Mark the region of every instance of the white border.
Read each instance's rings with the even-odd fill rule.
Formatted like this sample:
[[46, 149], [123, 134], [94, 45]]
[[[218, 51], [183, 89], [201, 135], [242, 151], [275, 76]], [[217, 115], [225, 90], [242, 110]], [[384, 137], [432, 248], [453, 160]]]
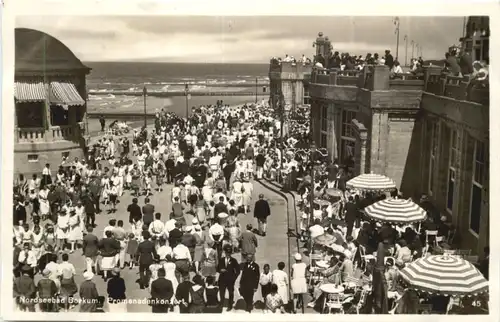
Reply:
[[[499, 85], [498, 67], [495, 58], [498, 57], [500, 46], [497, 34], [499, 23], [499, 8], [495, 1], [433, 0], [421, 0], [413, 2], [399, 0], [387, 1], [353, 1], [343, 2], [309, 0], [278, 0], [224, 1], [216, 0], [206, 1], [177, 0], [173, 1], [147, 0], [140, 1], [134, 0], [3, 0], [2, 21], [2, 64], [3, 68], [2, 117], [2, 156], [1, 179], [2, 187], [1, 202], [3, 218], [1, 227], [2, 237], [2, 249], [1, 286], [7, 296], [2, 297], [1, 306], [1, 319], [12, 320], [100, 320], [121, 321], [148, 320], [157, 321], [172, 320], [187, 321], [201, 319], [194, 315], [135, 313], [120, 314], [82, 313], [50, 314], [13, 312], [12, 290], [12, 242], [11, 235], [13, 164], [13, 139], [12, 135], [14, 128], [13, 88], [14, 70], [14, 25], [15, 15], [200, 15], [361, 15], [367, 16], [380, 14], [387, 16], [446, 15], [451, 16], [490, 15], [492, 32], [490, 48], [493, 66], [490, 70], [490, 83], [492, 90]], [[277, 321], [288, 321], [292, 319], [298, 321], [350, 321], [381, 320], [396, 321], [401, 320], [402, 316], [352, 315], [337, 316], [315, 314], [311, 315], [267, 315], [263, 317], [258, 314], [225, 314], [218, 315], [203, 314], [202, 321], [245, 321], [261, 319]], [[489, 316], [480, 316], [481, 320], [498, 321], [499, 311], [498, 281], [499, 238], [491, 238], [490, 243], [491, 252], [490, 269], [490, 301], [492, 305]], [[494, 142], [498, 135], [498, 123], [494, 121], [497, 114], [498, 92], [491, 90], [491, 115], [490, 142]], [[437, 318], [441, 321], [468, 320], [468, 316], [415, 316], [404, 316], [405, 321], [417, 321]], [[496, 144], [490, 144], [490, 176], [496, 179], [498, 156]], [[490, 180], [490, 196], [498, 195], [498, 180]], [[492, 210], [490, 224], [492, 230], [498, 226], [498, 218]], [[498, 209], [499, 198], [490, 198], [490, 208]], [[331, 30], [336, 29], [333, 20]]]

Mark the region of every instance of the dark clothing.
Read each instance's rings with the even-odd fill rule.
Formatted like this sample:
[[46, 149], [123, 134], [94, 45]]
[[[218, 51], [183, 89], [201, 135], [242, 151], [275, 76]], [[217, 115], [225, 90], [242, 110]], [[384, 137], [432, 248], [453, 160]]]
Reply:
[[174, 202], [172, 205], [172, 209], [173, 215], [175, 219], [183, 217], [183, 211], [182, 213], [183, 208], [181, 203], [177, 202]]
[[192, 286], [189, 291], [190, 291], [191, 302], [189, 305], [189, 313], [195, 314], [198, 313], [203, 313], [205, 306], [204, 293], [205, 291], [203, 287], [198, 288], [200, 289], [194, 290]]
[[97, 256], [99, 248], [99, 240], [97, 236], [96, 236], [92, 233], [87, 233], [83, 238], [83, 244], [82, 248], [84, 257], [92, 257]]
[[82, 301], [80, 305], [80, 312], [95, 312], [97, 308], [97, 302], [99, 295], [96, 286], [94, 282], [90, 280], [84, 280], [80, 286], [79, 294]]
[[458, 76], [461, 71], [459, 64], [458, 66], [457, 58], [454, 56], [449, 56], [446, 60], [446, 64], [447, 66], [450, 70], [453, 75], [454, 76]]
[[260, 272], [259, 265], [254, 262], [247, 264], [243, 267], [240, 282], [240, 293], [244, 299], [246, 304], [247, 311], [250, 312], [253, 308], [253, 299], [254, 293], [258, 287], [260, 276]]
[[267, 217], [271, 215], [271, 212], [269, 204], [267, 200], [261, 199], [257, 201], [256, 202], [254, 208], [254, 217], [258, 219], [267, 219]]
[[164, 277], [160, 277], [151, 283], [151, 287], [152, 311], [154, 313], [167, 313], [169, 309], [170, 305], [169, 303], [173, 295], [174, 295], [173, 286], [170, 280], [164, 278]]
[[178, 228], [176, 228], [171, 231], [170, 232], [168, 238], [170, 247], [174, 247], [181, 241], [183, 234]]
[[54, 281], [48, 278], [42, 278], [37, 285], [37, 290], [39, 298], [44, 299], [54, 299], [52, 304], [50, 300], [42, 301], [40, 303], [40, 308], [42, 312], [55, 312], [55, 305], [54, 305], [58, 289]]
[[219, 261], [218, 268], [219, 274], [220, 272], [219, 279], [220, 297], [222, 302], [224, 300], [226, 289], [228, 290], [229, 296], [228, 307], [232, 308], [234, 300], [234, 285], [237, 278], [240, 272], [240, 268], [238, 262], [232, 257], [228, 258], [230, 259], [223, 258]]
[[24, 223], [26, 223], [27, 217], [26, 209], [23, 205], [17, 204], [14, 208], [14, 225], [19, 225], [20, 220], [21, 221]]
[[265, 159], [264, 155], [263, 155], [259, 153], [256, 158], [256, 166], [261, 167], [263, 167], [265, 163]]
[[108, 299], [108, 303], [116, 303], [126, 299], [126, 288], [124, 279], [118, 276], [113, 276], [109, 281], [108, 279], [107, 287]]
[[[176, 292], [175, 296], [177, 300], [178, 301], [183, 302], [187, 304], [189, 303], [189, 292], [193, 285], [193, 283], [187, 280], [187, 281], [180, 282], [176, 290]], [[188, 313], [188, 306], [184, 304], [180, 303], [180, 313]]]
[[394, 59], [393, 57], [390, 53], [385, 56], [385, 65], [389, 67], [389, 69], [392, 69], [394, 65]]
[[153, 242], [149, 240], [145, 240], [138, 245], [137, 253], [139, 260], [138, 260], [140, 264], [143, 264], [148, 266], [149, 268], [149, 265], [153, 264], [153, 259], [156, 254], [157, 254], [156, 251], [155, 246]]
[[121, 246], [120, 247], [120, 242], [113, 238], [103, 238], [99, 243], [99, 248], [101, 251], [101, 256], [105, 257], [109, 257], [114, 256], [118, 253], [119, 253]]
[[140, 206], [136, 204], [132, 203], [127, 208], [128, 213], [129, 211], [129, 222], [131, 223], [139, 221], [142, 219], [142, 214]]
[[214, 209], [214, 215], [216, 219], [217, 217], [217, 215], [221, 213], [228, 213], [228, 209], [226, 205], [224, 203], [218, 202], [220, 203], [215, 204]]
[[142, 216], [143, 222], [144, 224], [150, 226], [148, 225], [154, 221], [154, 215], [155, 209], [154, 205], [148, 204], [146, 204], [146, 205], [142, 207], [142, 211], [143, 217]]
[[219, 288], [217, 287], [206, 287], [205, 290], [206, 301], [205, 305], [204, 313], [221, 313], [222, 309], [220, 305], [220, 303], [218, 299]]
[[48, 263], [53, 262], [57, 263], [58, 257], [56, 254], [50, 253], [45, 253], [45, 254], [41, 256], [38, 262], [38, 267], [39, 271], [43, 271]]

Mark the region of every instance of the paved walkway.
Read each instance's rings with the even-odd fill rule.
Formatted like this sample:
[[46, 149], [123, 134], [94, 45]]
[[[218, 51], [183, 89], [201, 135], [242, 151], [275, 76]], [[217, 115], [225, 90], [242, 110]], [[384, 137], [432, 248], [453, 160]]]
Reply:
[[[267, 189], [257, 182], [254, 183], [252, 206], [260, 193], [264, 193], [270, 204], [272, 214], [268, 221], [268, 233], [266, 237], [257, 236], [259, 244], [256, 256], [256, 262], [262, 267], [267, 262], [273, 271], [277, 266], [278, 262], [283, 261], [288, 266], [288, 249], [286, 207], [286, 202], [281, 196]], [[123, 220], [128, 231], [129, 227], [127, 207], [131, 202], [132, 196], [126, 191], [117, 207], [117, 212], [109, 215], [106, 210], [96, 216], [97, 227], [93, 232], [101, 239], [105, 227], [110, 219]], [[149, 298], [148, 290], [141, 290], [136, 282], [139, 277], [137, 268], [131, 270], [127, 268], [122, 271], [122, 276], [125, 280], [127, 289], [126, 293], [129, 300], [140, 301]], [[170, 196], [172, 185], [167, 185], [162, 192], [156, 192], [151, 198], [151, 203], [155, 205], [157, 211], [163, 214], [162, 220], [166, 220], [171, 210]], [[78, 286], [83, 282], [82, 274], [85, 268], [85, 261], [80, 250], [76, 250], [70, 257], [70, 262], [74, 264], [77, 272], [75, 279]], [[141, 303], [128, 303], [128, 312], [150, 312], [151, 308], [147, 304]], [[256, 228], [257, 224], [252, 212], [247, 215], [240, 214], [239, 218], [242, 227], [251, 222]], [[94, 280], [100, 295], [106, 295], [106, 285], [100, 276], [96, 276]], [[235, 295], [235, 312], [243, 312], [244, 303], [236, 288]], [[254, 297], [255, 303], [262, 300], [260, 287]], [[144, 197], [139, 197], [141, 207], [144, 203]], [[240, 260], [240, 254], [234, 254], [235, 259]], [[106, 304], [104, 310], [108, 310]], [[236, 286], [240, 285], [238, 280]], [[72, 310], [77, 311], [78, 307]]]

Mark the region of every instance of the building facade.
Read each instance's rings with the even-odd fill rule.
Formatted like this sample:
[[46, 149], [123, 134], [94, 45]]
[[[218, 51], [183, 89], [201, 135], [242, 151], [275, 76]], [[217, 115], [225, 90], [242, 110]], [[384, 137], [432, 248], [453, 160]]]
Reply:
[[310, 86], [312, 134], [317, 145], [327, 148], [332, 158], [353, 167], [355, 175], [372, 172], [385, 175], [395, 180], [401, 192], [406, 197], [418, 198], [426, 194], [439, 210], [451, 217], [462, 243], [478, 254], [489, 242], [489, 175], [489, 88], [472, 88], [460, 78], [450, 76], [442, 77], [440, 68], [426, 67], [423, 77], [409, 76], [405, 79], [391, 80], [388, 66], [368, 66], [356, 76], [346, 75], [342, 71], [313, 68]]
[[[468, 78], [442, 75], [442, 68], [434, 66], [425, 67], [422, 76], [405, 75], [400, 79], [390, 79], [390, 72], [387, 66], [367, 66], [361, 71], [344, 71], [333, 69], [313, 67], [308, 84], [308, 100], [311, 105], [311, 132], [316, 145], [327, 149], [332, 159], [352, 167], [355, 175], [372, 172], [385, 175], [395, 180], [401, 193], [406, 197], [419, 198], [425, 194], [441, 213], [451, 218], [457, 230], [458, 242], [478, 255], [489, 242], [489, 83], [470, 84]], [[471, 49], [475, 59], [488, 61], [489, 25], [483, 17], [471, 17], [468, 22], [466, 36], [462, 41], [471, 41]], [[279, 77], [277, 81], [284, 78], [295, 79], [302, 77], [292, 69]]]
[[15, 32], [15, 73], [14, 86], [15, 120], [14, 150], [15, 172], [24, 174], [39, 173], [46, 163], [51, 164], [52, 168], [56, 168], [61, 162], [63, 157], [71, 159], [84, 156], [84, 149], [86, 141], [85, 127], [86, 113], [86, 76], [91, 71], [65, 45], [55, 38], [37, 30], [18, 28]]

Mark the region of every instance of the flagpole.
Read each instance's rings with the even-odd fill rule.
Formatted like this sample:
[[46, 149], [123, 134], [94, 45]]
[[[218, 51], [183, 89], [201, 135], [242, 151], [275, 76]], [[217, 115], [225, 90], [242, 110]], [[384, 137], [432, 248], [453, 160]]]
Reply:
[[145, 85], [144, 84], [143, 91], [143, 97], [144, 115], [144, 128], [148, 127], [147, 126], [147, 110], [146, 105], [147, 89]]
[[186, 101], [185, 99], [186, 107], [186, 119], [188, 119], [189, 115], [188, 100], [188, 96], [189, 88], [187, 83], [185, 83], [185, 93]]
[[407, 56], [408, 54], [408, 36], [406, 35], [404, 35], [405, 47], [405, 66], [408, 66]]

